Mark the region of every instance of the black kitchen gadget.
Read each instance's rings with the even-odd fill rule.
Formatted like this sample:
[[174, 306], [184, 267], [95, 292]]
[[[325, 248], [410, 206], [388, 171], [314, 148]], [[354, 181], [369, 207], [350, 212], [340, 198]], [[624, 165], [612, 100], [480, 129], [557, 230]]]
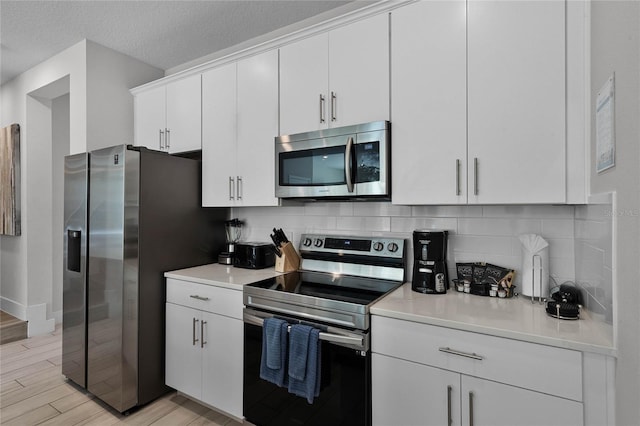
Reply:
[[234, 266], [236, 267], [248, 269], [263, 269], [269, 267], [274, 266], [275, 262], [275, 256], [274, 247], [272, 244], [259, 242], [245, 242], [241, 243], [237, 243], [235, 249], [235, 254], [233, 260]]
[[570, 284], [565, 283], [551, 290], [551, 300], [547, 300], [546, 309], [547, 314], [555, 318], [574, 320], [579, 319], [580, 313], [580, 308], [582, 304], [582, 296], [578, 288]]
[[413, 240], [414, 260], [413, 271], [412, 290], [418, 292], [428, 294], [443, 294], [447, 291], [449, 284], [446, 261], [448, 231], [444, 230], [417, 230], [413, 232]]

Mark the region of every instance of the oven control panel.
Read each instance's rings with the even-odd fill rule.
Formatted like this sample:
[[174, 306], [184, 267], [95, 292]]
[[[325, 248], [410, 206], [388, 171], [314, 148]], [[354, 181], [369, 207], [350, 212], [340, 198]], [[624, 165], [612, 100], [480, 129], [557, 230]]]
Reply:
[[405, 247], [405, 240], [401, 238], [352, 236], [327, 235], [318, 234], [303, 234], [300, 241], [300, 245], [299, 249], [301, 253], [310, 252], [341, 254], [353, 254], [376, 257], [384, 257], [403, 258]]

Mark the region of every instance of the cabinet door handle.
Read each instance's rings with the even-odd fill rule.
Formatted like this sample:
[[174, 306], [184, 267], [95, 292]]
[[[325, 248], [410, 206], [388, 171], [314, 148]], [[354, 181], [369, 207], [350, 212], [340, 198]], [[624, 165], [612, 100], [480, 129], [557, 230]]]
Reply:
[[456, 167], [455, 171], [456, 177], [456, 196], [460, 196], [461, 192], [460, 185], [460, 160], [458, 159], [456, 159]]
[[161, 129], [159, 129], [159, 149], [162, 150], [164, 148], [163, 143], [164, 131]]
[[170, 147], [170, 129], [167, 128], [165, 132], [166, 133], [165, 144], [165, 148], [168, 150]]
[[325, 123], [324, 110], [324, 106], [325, 98], [323, 94], [320, 94], [319, 97], [319, 107], [320, 123]]
[[203, 348], [205, 347], [203, 346], [207, 343], [204, 338], [204, 325], [207, 324], [207, 321], [202, 320], [200, 324], [200, 347]]
[[192, 341], [193, 339], [192, 345], [195, 346], [198, 341], [199, 341], [196, 336], [196, 325], [199, 321], [194, 316], [193, 320], [192, 329]]
[[474, 425], [473, 412], [473, 401], [474, 395], [472, 391], [470, 391], [469, 394], [469, 426], [473, 426]]
[[234, 200], [234, 178], [231, 176], [229, 176], [229, 200]]
[[474, 195], [476, 195], [477, 196], [479, 192], [478, 187], [478, 159], [476, 156], [474, 159]]
[[335, 92], [332, 91], [331, 94], [331, 119], [332, 121], [336, 121], [337, 119], [336, 109], [337, 105], [336, 104], [337, 100], [337, 96]]
[[440, 346], [439, 351], [446, 353], [463, 357], [470, 358], [477, 360], [482, 360], [485, 358], [484, 357], [475, 353], [471, 353], [459, 351], [452, 349], [448, 347], [441, 347]]
[[207, 297], [204, 297], [197, 295], [190, 295], [190, 298], [192, 298], [203, 301], [206, 301], [211, 300]]
[[237, 176], [237, 188], [236, 198], [237, 200], [241, 200], [242, 198], [242, 194], [243, 190], [242, 185], [242, 178], [241, 176]]
[[452, 386], [448, 385], [447, 388], [447, 426], [451, 426], [453, 421], [452, 418], [452, 398], [451, 400], [452, 392]]

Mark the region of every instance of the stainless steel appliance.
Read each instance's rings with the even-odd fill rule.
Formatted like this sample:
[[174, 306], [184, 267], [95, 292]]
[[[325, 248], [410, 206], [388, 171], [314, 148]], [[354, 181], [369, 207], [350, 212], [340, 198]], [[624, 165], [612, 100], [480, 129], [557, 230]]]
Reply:
[[449, 284], [446, 260], [448, 231], [444, 230], [417, 230], [413, 232], [413, 246], [414, 256], [412, 288], [415, 291], [428, 294], [443, 294], [447, 291]]
[[[356, 237], [303, 234], [299, 248], [302, 261], [299, 271], [245, 286], [243, 290], [244, 304], [244, 416], [249, 422], [259, 425], [371, 425], [370, 305], [403, 283], [405, 275], [405, 243], [403, 239], [374, 237]], [[260, 363], [262, 348], [262, 326], [265, 319], [272, 317], [284, 319], [291, 324], [303, 323], [320, 329], [321, 365], [320, 395], [310, 405], [307, 400], [288, 393], [287, 389], [260, 379]]]
[[390, 199], [390, 123], [386, 121], [370, 123], [277, 137], [275, 145], [276, 157], [276, 196], [282, 198], [367, 198]]
[[224, 243], [224, 222], [228, 213], [226, 209], [202, 209], [200, 201], [200, 169], [198, 161], [170, 156], [165, 153], [122, 145], [65, 157], [64, 195], [63, 339], [62, 374], [120, 412], [151, 401], [168, 390], [164, 383], [164, 315], [165, 289], [163, 273], [169, 270], [213, 262]]

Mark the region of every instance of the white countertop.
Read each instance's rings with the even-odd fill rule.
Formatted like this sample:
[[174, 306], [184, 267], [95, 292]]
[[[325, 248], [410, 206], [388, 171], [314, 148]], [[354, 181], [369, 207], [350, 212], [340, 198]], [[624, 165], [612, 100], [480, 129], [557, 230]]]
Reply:
[[276, 272], [274, 267], [262, 269], [246, 269], [234, 267], [230, 265], [214, 264], [208, 264], [200, 266], [167, 272], [163, 275], [167, 278], [171, 278], [237, 290], [242, 290], [244, 285], [281, 275], [283, 273]]
[[543, 304], [532, 304], [530, 299], [522, 297], [506, 299], [465, 294], [450, 290], [445, 295], [427, 295], [412, 291], [410, 283], [406, 283], [373, 305], [370, 310], [372, 314], [404, 320], [446, 327], [564, 348], [615, 356], [616, 350], [613, 345], [613, 335], [612, 326], [591, 318], [589, 312], [583, 309], [579, 320], [562, 320], [553, 318], [547, 315]]

